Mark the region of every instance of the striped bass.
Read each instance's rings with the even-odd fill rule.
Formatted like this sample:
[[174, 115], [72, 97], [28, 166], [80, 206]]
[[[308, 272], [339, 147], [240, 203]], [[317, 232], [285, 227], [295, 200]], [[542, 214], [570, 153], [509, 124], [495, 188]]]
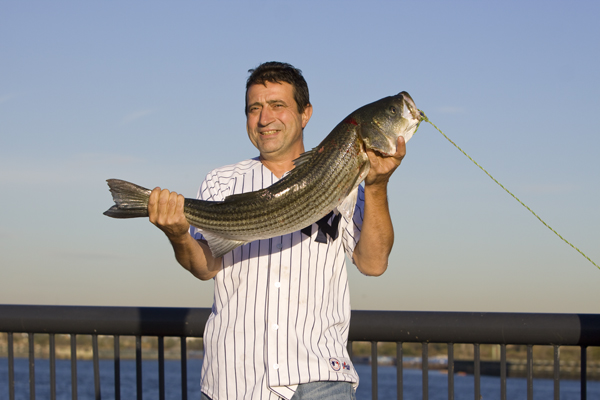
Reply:
[[[231, 195], [221, 202], [185, 199], [184, 214], [190, 224], [200, 229], [207, 240], [214, 257], [219, 257], [239, 246], [252, 241], [283, 235], [302, 229], [318, 221], [335, 209], [349, 218], [353, 215], [359, 185], [366, 177], [371, 166], [365, 149], [371, 149], [386, 157], [396, 153], [397, 139], [401, 136], [407, 141], [414, 135], [423, 117], [408, 93], [402, 92], [397, 95], [386, 97], [357, 109], [336, 126], [318, 146], [294, 160], [295, 167], [270, 187], [253, 192]], [[148, 201], [151, 190], [122, 180], [107, 179], [115, 204], [103, 214], [115, 218], [148, 217]]]

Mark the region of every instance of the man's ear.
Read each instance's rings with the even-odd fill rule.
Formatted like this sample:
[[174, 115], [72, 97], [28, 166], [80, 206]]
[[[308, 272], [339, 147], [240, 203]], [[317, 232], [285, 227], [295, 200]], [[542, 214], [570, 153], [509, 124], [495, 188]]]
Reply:
[[313, 109], [311, 104], [310, 103], [306, 105], [302, 114], [302, 128], [305, 128], [312, 115]]

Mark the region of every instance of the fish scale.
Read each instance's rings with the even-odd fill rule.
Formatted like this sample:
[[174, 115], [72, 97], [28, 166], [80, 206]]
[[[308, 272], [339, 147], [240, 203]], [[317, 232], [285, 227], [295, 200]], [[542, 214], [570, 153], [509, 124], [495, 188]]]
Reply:
[[[365, 148], [373, 149], [384, 155], [395, 154], [397, 138], [402, 135], [407, 142], [416, 131], [421, 120], [421, 115], [408, 93], [402, 92], [397, 95], [387, 97], [359, 108], [338, 124], [318, 146], [294, 160], [295, 168], [270, 187], [253, 192], [231, 195], [221, 202], [204, 201], [195, 199], [185, 199], [184, 213], [189, 223], [200, 229], [207, 239], [214, 257], [219, 257], [238, 246], [256, 240], [269, 238], [297, 231], [311, 225], [336, 209], [350, 219], [354, 210], [358, 185], [365, 179], [370, 167]], [[108, 184], [116, 204], [103, 214], [116, 218], [128, 218], [148, 216], [147, 207], [150, 190], [122, 180], [108, 179]]]

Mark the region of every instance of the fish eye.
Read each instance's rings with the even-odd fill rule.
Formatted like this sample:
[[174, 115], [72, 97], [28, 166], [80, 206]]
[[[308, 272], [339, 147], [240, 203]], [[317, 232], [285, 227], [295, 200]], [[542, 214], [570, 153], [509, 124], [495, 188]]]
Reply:
[[390, 106], [389, 110], [391, 113], [392, 114], [396, 114], [397, 110], [396, 107], [392, 106]]

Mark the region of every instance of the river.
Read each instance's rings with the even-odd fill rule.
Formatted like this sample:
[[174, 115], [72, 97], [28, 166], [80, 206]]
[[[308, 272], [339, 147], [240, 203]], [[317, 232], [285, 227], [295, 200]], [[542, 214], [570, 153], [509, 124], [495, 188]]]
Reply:
[[[94, 400], [94, 391], [93, 367], [91, 361], [78, 360], [78, 399], [83, 400]], [[166, 399], [171, 400], [181, 399], [180, 370], [180, 362], [176, 360], [166, 360], [165, 365]], [[143, 400], [158, 400], [158, 365], [156, 361], [143, 361]], [[378, 370], [378, 395], [379, 399], [396, 399], [396, 368], [389, 366], [380, 366]], [[29, 400], [29, 373], [28, 360], [23, 358], [15, 358], [15, 400]], [[126, 400], [136, 399], [135, 360], [121, 360], [121, 399]], [[49, 361], [45, 359], [36, 359], [35, 367], [36, 387], [36, 400], [50, 400], [50, 384]], [[56, 360], [57, 400], [71, 400], [71, 379], [70, 360]], [[422, 383], [420, 370], [404, 369], [404, 400], [422, 400]], [[447, 388], [448, 375], [442, 372], [435, 370], [429, 372], [429, 400], [444, 400], [448, 399]], [[114, 399], [114, 364], [112, 360], [100, 360], [101, 391], [102, 399]], [[202, 360], [190, 359], [188, 363], [188, 400], [199, 400], [199, 379]], [[474, 399], [474, 376], [454, 375], [455, 400]], [[500, 400], [500, 378], [483, 376], [480, 381], [482, 400]], [[356, 368], [361, 378], [361, 383], [357, 391], [357, 400], [371, 400], [370, 366], [358, 364]], [[508, 378], [507, 383], [507, 398], [511, 400], [526, 400], [526, 378]], [[550, 379], [534, 379], [534, 400], [547, 400], [553, 398], [554, 382]], [[560, 380], [560, 400], [580, 400], [580, 382], [573, 380]], [[0, 358], [0, 400], [8, 399], [8, 363], [6, 358]], [[600, 381], [588, 381], [588, 399], [600, 399]]]

